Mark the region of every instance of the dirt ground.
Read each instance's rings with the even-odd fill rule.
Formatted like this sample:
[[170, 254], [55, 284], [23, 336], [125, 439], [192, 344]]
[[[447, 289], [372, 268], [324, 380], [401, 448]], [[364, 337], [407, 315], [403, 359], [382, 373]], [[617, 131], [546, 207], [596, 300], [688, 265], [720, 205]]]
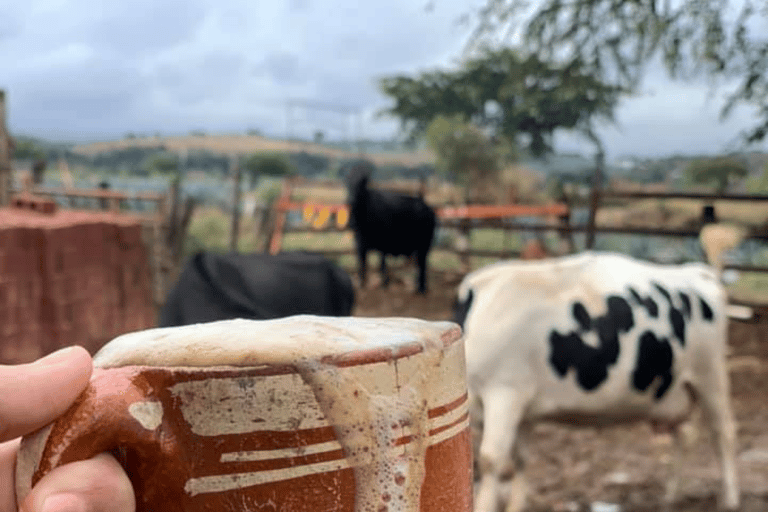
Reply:
[[[648, 512], [661, 510], [665, 482], [670, 472], [671, 440], [668, 435], [653, 433], [649, 425], [641, 424], [603, 429], [572, 429], [546, 424], [536, 425], [525, 439], [526, 468], [531, 496], [531, 512]], [[734, 410], [738, 423], [738, 460], [743, 512], [768, 511], [768, 311], [760, 323], [731, 322], [729, 333], [731, 377]], [[436, 320], [450, 319], [455, 290], [461, 276], [445, 274], [430, 274], [427, 296], [415, 296], [412, 273], [395, 278], [388, 289], [381, 289], [378, 274], [374, 271], [365, 290], [357, 289], [355, 316], [406, 316]], [[708, 431], [699, 417], [698, 437], [683, 461], [682, 500], [671, 511], [700, 512], [716, 510], [716, 497], [720, 488], [720, 472]]]

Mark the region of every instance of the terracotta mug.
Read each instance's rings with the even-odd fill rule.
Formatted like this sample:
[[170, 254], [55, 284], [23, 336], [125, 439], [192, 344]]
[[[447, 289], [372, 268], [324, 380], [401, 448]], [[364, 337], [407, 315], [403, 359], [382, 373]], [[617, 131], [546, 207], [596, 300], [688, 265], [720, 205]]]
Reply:
[[39, 479], [57, 466], [108, 451], [115, 455], [127, 472], [136, 492], [137, 511], [246, 511], [250, 510], [383, 512], [388, 511], [469, 511], [472, 507], [472, 456], [468, 420], [463, 341], [458, 325], [401, 318], [378, 319], [301, 316], [275, 320], [232, 320], [142, 331], [121, 336], [104, 346], [94, 358], [96, 366], [89, 386], [67, 413], [50, 425], [24, 438], [17, 463], [17, 495], [20, 503]]

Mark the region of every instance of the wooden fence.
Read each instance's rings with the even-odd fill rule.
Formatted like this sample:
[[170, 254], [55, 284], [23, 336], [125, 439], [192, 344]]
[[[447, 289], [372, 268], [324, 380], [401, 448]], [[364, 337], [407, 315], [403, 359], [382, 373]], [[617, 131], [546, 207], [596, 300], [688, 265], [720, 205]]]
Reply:
[[[716, 215], [714, 208], [715, 202], [751, 202], [764, 203], [768, 202], [768, 195], [760, 194], [715, 194], [691, 192], [656, 192], [605, 190], [598, 193], [598, 201], [595, 208], [599, 208], [603, 202], [620, 200], [624, 201], [639, 200], [660, 200], [681, 199], [701, 202], [702, 207], [708, 206], [712, 208], [712, 213]], [[644, 227], [620, 226], [595, 226], [595, 232], [600, 233], [626, 234], [671, 237], [698, 237], [701, 225], [689, 228], [667, 228], [650, 226]], [[745, 239], [768, 241], [768, 229], [764, 226], [749, 229]], [[768, 267], [736, 264], [725, 264], [723, 268], [747, 272], [768, 272]], [[572, 230], [585, 230], [585, 226], [572, 226]], [[704, 224], [702, 219], [699, 224]]]
[[[701, 226], [681, 227], [607, 225], [573, 224], [571, 216], [570, 200], [564, 197], [562, 202], [545, 205], [473, 205], [455, 206], [439, 205], [435, 207], [440, 227], [453, 228], [467, 238], [472, 230], [483, 228], [501, 229], [505, 237], [508, 232], [556, 232], [568, 244], [571, 251], [575, 250], [574, 234], [583, 234], [587, 240], [594, 239], [594, 234], [614, 234], [682, 238], [698, 238]], [[287, 214], [291, 211], [302, 211], [308, 208], [332, 217], [346, 211], [346, 204], [325, 204], [309, 201], [296, 201], [292, 199], [293, 184], [287, 181], [275, 206], [275, 220], [268, 249], [273, 254], [281, 250], [283, 237], [286, 233], [317, 232], [337, 232], [347, 230], [346, 222], [328, 222], [322, 226], [306, 224], [290, 227], [286, 226]], [[697, 201], [708, 206], [721, 201], [737, 201], [768, 202], [768, 195], [687, 193], [679, 192], [658, 192], [602, 190], [597, 195], [597, 200], [591, 202], [590, 218], [596, 218], [598, 208], [607, 203], [649, 199], [658, 200], [682, 199]], [[470, 257], [503, 258], [518, 256], [516, 252], [509, 250], [482, 250], [468, 247], [463, 249], [443, 249], [457, 254], [465, 264]], [[726, 264], [724, 268], [747, 272], [768, 272], [768, 267], [737, 264]], [[747, 239], [768, 240], [768, 229], [756, 228], [748, 232]], [[329, 255], [354, 254], [354, 250], [346, 248], [334, 248], [317, 251]], [[518, 217], [538, 217], [540, 222], [519, 222]], [[319, 186], [331, 187], [333, 183], [323, 183]], [[411, 187], [414, 191], [419, 187]]]
[[[509, 220], [518, 217], [536, 217], [544, 219], [541, 225], [550, 229], [561, 230], [567, 237], [570, 230], [567, 225], [570, 213], [569, 207], [561, 202], [541, 205], [512, 204], [494, 205], [434, 205], [440, 227], [455, 228], [467, 241], [473, 229], [484, 227], [501, 228], [505, 231], [515, 231], [515, 225]], [[348, 208], [346, 204], [327, 204], [310, 201], [295, 201], [292, 197], [294, 183], [287, 180], [283, 187], [281, 195], [274, 205], [275, 219], [269, 244], [269, 252], [275, 254], [281, 251], [284, 236], [288, 233], [326, 232], [341, 232], [347, 230]], [[518, 256], [520, 253], [510, 250], [488, 250], [472, 249], [467, 242], [464, 248], [442, 248], [442, 250], [456, 254], [467, 271], [469, 267], [469, 257], [480, 257], [503, 258]], [[300, 226], [287, 226], [287, 216], [290, 211], [304, 212], [304, 210], [313, 210], [321, 215], [325, 221], [322, 226], [307, 224]], [[326, 248], [316, 252], [331, 256], [354, 254], [354, 248]], [[334, 216], [342, 221], [328, 222]]]

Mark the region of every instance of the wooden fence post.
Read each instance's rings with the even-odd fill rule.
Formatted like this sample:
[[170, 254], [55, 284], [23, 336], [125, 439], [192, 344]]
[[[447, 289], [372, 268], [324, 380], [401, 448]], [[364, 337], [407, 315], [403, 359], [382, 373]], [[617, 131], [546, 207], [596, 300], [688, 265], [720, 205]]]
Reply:
[[184, 244], [194, 210], [196, 206], [196, 200], [192, 197], [188, 197], [185, 201], [183, 211], [177, 229], [177, 236], [172, 247], [172, 255], [174, 266], [178, 269], [183, 255]]
[[167, 230], [165, 243], [166, 247], [172, 247], [177, 236], [177, 231], [178, 223], [181, 182], [180, 174], [177, 173], [172, 179], [169, 189], [168, 197], [169, 201], [167, 213]]
[[230, 251], [237, 252], [240, 226], [240, 214], [241, 192], [241, 181], [242, 171], [235, 155], [230, 155], [230, 173], [233, 179], [232, 219], [231, 220], [230, 247]]
[[10, 188], [12, 184], [12, 159], [13, 143], [12, 139], [7, 131], [6, 122], [5, 91], [0, 89], [0, 206], [7, 206], [10, 201]]
[[282, 241], [285, 227], [287, 212], [284, 207], [291, 199], [293, 188], [293, 183], [292, 178], [285, 178], [282, 189], [281, 196], [273, 203], [274, 221], [272, 233], [269, 244], [269, 253], [273, 255], [282, 251]]
[[587, 226], [586, 249], [593, 249], [595, 238], [595, 230], [597, 210], [599, 206], [603, 178], [604, 154], [602, 146], [598, 146], [598, 150], [595, 159], [595, 170], [593, 176], [592, 190], [590, 196], [590, 205], [589, 216]]
[[167, 203], [168, 199], [167, 196], [163, 196], [156, 202], [156, 210], [152, 226], [153, 249], [154, 283], [155, 304], [159, 307], [165, 302], [166, 289], [166, 269], [164, 263], [164, 248], [167, 243], [167, 232], [165, 232], [168, 227], [166, 224], [168, 220]]
[[566, 243], [566, 252], [571, 255], [575, 250], [575, 246], [571, 221], [571, 202], [567, 192], [563, 189], [562, 193], [559, 199], [568, 209], [567, 213], [559, 217], [560, 224], [566, 229], [560, 232], [561, 243]]
[[469, 219], [465, 218], [461, 222], [459, 230], [463, 246], [460, 256], [461, 271], [466, 274], [471, 271], [470, 253], [471, 251], [471, 224]]

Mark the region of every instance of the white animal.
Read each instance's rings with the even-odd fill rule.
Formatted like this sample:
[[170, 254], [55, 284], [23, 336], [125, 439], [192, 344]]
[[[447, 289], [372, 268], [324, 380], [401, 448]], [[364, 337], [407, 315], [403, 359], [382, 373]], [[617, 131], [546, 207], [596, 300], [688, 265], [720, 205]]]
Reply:
[[[501, 505], [516, 511], [524, 505], [522, 475], [515, 472], [515, 446], [520, 428], [540, 420], [560, 421], [572, 425], [602, 426], [643, 419], [671, 429], [681, 451], [680, 426], [689, 416], [695, 401], [701, 406], [712, 430], [722, 469], [722, 507], [735, 510], [740, 503], [735, 462], [736, 429], [730, 402], [729, 376], [726, 365], [726, 296], [713, 268], [700, 263], [667, 266], [642, 262], [620, 254], [589, 252], [550, 260], [498, 262], [467, 275], [459, 286], [456, 319], [465, 329], [468, 382], [473, 409], [473, 422], [484, 425], [477, 457], [480, 479], [474, 511], [495, 512]], [[682, 464], [678, 453], [666, 497], [671, 503], [675, 498]]]
[[737, 247], [743, 242], [749, 232], [745, 227], [728, 223], [711, 223], [703, 226], [700, 231], [699, 240], [705, 254], [708, 262], [715, 267], [718, 272], [722, 273], [724, 264], [723, 257], [729, 251]]

